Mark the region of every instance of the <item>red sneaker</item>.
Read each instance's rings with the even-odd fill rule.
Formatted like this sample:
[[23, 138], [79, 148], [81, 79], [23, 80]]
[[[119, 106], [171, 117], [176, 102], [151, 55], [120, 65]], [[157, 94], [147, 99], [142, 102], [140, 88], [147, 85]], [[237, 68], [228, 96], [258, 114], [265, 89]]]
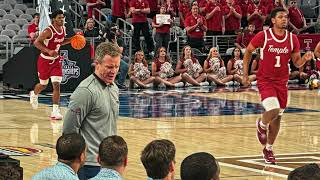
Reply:
[[257, 132], [257, 138], [262, 145], [266, 145], [267, 141], [267, 130], [264, 129], [260, 127], [260, 123], [261, 119], [260, 117], [256, 122]]
[[274, 156], [273, 152], [271, 149], [270, 151], [265, 148], [263, 150], [263, 158], [265, 159], [265, 163], [270, 164], [276, 165], [274, 164], [276, 164], [276, 160]]

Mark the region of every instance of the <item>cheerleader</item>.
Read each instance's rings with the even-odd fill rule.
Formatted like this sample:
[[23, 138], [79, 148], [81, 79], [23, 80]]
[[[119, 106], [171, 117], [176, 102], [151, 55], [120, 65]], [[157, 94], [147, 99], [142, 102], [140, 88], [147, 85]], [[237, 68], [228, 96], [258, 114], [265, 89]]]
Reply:
[[142, 88], [146, 88], [151, 87], [155, 79], [155, 77], [150, 76], [150, 72], [148, 69], [148, 65], [146, 59], [145, 59], [143, 51], [140, 50], [135, 53], [134, 61], [129, 67], [129, 73], [128, 73], [130, 77], [130, 84], [134, 83], [138, 85], [138, 86]]
[[[233, 75], [233, 80], [240, 84], [242, 83], [243, 69], [243, 62], [241, 49], [240, 49], [237, 47], [236, 46], [233, 50], [232, 55], [232, 59], [229, 60], [227, 66], [227, 71], [228, 75]], [[254, 76], [250, 75], [249, 78], [250, 82], [252, 82], [255, 78]]]
[[229, 82], [232, 81], [233, 77], [232, 75], [226, 75], [226, 69], [224, 63], [224, 61], [222, 60], [216, 47], [212, 47], [214, 48], [211, 48], [207, 59], [205, 60], [204, 65], [204, 72], [206, 72], [208, 81], [214, 82], [215, 84], [220, 85], [225, 85]]
[[190, 84], [195, 86], [208, 85], [208, 82], [203, 82], [205, 81], [207, 77], [206, 73], [203, 73], [203, 69], [196, 58], [195, 58], [193, 54], [190, 46], [185, 46], [182, 50], [182, 54], [180, 59], [177, 63], [176, 68], [176, 73], [181, 75], [184, 81], [185, 81]]
[[182, 81], [182, 77], [180, 76], [174, 76], [174, 71], [172, 68], [172, 64], [170, 63], [170, 59], [166, 52], [166, 48], [164, 47], [162, 47], [157, 50], [157, 52], [156, 56], [152, 64], [152, 77], [153, 75], [156, 79], [156, 83], [159, 84], [163, 83], [165, 85], [169, 87], [181, 87], [185, 84]]

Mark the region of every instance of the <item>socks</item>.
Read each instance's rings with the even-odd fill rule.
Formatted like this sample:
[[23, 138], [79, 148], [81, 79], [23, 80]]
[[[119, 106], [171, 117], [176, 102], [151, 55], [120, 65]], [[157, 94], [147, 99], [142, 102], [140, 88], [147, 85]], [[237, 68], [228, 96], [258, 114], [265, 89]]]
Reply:
[[272, 149], [272, 147], [273, 145], [267, 143], [266, 145], [266, 149], [269, 151], [273, 150]]
[[53, 104], [53, 111], [55, 112], [59, 111], [59, 105], [57, 104]]

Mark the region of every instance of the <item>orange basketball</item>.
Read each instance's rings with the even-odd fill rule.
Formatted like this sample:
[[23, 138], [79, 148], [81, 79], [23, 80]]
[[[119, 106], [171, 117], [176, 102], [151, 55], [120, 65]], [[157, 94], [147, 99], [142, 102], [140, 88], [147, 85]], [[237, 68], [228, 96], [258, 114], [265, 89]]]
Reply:
[[74, 49], [79, 50], [85, 47], [86, 43], [86, 40], [84, 36], [82, 35], [77, 34], [73, 36], [71, 40], [71, 45]]

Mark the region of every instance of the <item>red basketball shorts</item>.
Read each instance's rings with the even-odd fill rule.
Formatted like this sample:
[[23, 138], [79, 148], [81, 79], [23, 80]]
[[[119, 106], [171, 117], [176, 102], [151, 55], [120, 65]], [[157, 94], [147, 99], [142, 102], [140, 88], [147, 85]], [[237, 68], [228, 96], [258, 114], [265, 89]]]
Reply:
[[53, 82], [58, 82], [60, 83], [62, 79], [62, 65], [60, 61], [60, 58], [53, 60], [46, 59], [44, 58], [40, 55], [38, 59], [37, 66], [38, 70], [38, 74], [40, 81], [41, 84], [48, 84], [49, 77], [51, 80]]
[[267, 111], [271, 110], [275, 108], [285, 109], [287, 105], [288, 97], [288, 89], [287, 84], [283, 83], [277, 83], [270, 81], [258, 80], [257, 83], [258, 88], [261, 99], [263, 105], [266, 110]]

